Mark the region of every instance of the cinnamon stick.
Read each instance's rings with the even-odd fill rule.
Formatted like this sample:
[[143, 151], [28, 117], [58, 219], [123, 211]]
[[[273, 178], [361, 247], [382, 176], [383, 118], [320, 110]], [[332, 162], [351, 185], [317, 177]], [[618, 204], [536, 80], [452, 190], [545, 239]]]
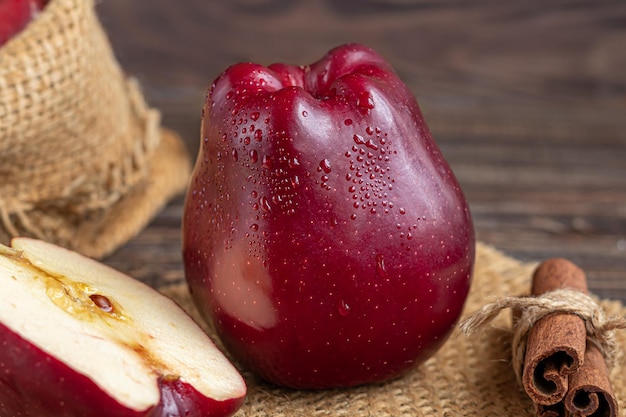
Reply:
[[552, 405], [547, 405], [535, 404], [535, 413], [537, 417], [558, 417], [567, 416], [566, 411], [564, 403], [561, 401], [557, 403]]
[[467, 334], [493, 321], [503, 309], [511, 309], [513, 317], [512, 358], [513, 369], [516, 376], [534, 403], [536, 415], [540, 417], [618, 417], [618, 405], [609, 379], [608, 364], [612, 364], [616, 352], [613, 337], [613, 330], [626, 329], [626, 317], [606, 317], [599, 305], [589, 296], [584, 271], [566, 259], [554, 258], [542, 262], [533, 274], [532, 297], [504, 297], [483, 307], [460, 323], [460, 329]]
[[[568, 313], [553, 313], [537, 321], [528, 336], [522, 379], [522, 383], [529, 397], [535, 402], [536, 414], [541, 417], [551, 417], [570, 416], [617, 417], [618, 407], [609, 378], [605, 359], [602, 353], [594, 343], [588, 341], [585, 321], [577, 315]], [[587, 293], [588, 291], [584, 272], [574, 264], [565, 259], [555, 258], [544, 261], [536, 270], [533, 276], [532, 294], [536, 296], [560, 289], [569, 289]]]
[[608, 417], [617, 416], [618, 412], [618, 407], [609, 378], [605, 360], [599, 349], [593, 343], [588, 344], [583, 364], [577, 373], [571, 375], [569, 383], [570, 387], [569, 391], [564, 400], [565, 405], [571, 416], [576, 417], [590, 416], [597, 417]]
[[[584, 321], [578, 316], [567, 313], [560, 313], [556, 312], [540, 319], [533, 327], [528, 336], [522, 379], [523, 386], [528, 395], [536, 404], [548, 406], [556, 404], [563, 399], [569, 389], [568, 377], [579, 369], [583, 361], [586, 347], [586, 330]], [[587, 293], [586, 277], [583, 271], [571, 262], [560, 258], [545, 260], [534, 272], [531, 293], [535, 297], [559, 289], [571, 289]]]

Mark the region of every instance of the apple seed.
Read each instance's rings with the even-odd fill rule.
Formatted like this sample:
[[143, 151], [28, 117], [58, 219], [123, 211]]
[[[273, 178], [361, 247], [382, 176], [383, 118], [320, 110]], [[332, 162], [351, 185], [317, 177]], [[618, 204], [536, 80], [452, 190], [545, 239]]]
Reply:
[[112, 312], [114, 307], [110, 300], [106, 296], [99, 294], [93, 294], [89, 296], [89, 297], [98, 308], [105, 312], [110, 313]]

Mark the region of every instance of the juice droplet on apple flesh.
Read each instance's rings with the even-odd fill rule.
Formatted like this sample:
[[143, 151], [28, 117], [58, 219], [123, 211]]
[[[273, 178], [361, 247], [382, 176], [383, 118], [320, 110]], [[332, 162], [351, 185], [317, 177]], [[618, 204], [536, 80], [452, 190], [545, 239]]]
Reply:
[[26, 268], [31, 270], [35, 279], [39, 279], [44, 284], [46, 294], [52, 303], [70, 315], [82, 321], [102, 322], [98, 329], [107, 332], [108, 338], [134, 351], [154, 370], [159, 374], [160, 378], [174, 380], [180, 378], [174, 373], [170, 372], [163, 363], [148, 350], [141, 341], [154, 337], [139, 331], [133, 326], [131, 318], [125, 314], [122, 306], [112, 297], [104, 295], [102, 291], [87, 284], [73, 280], [64, 276], [53, 274], [31, 262], [18, 251], [11, 254], [6, 254]]
[[73, 316], [86, 321], [108, 320], [127, 321], [131, 320], [123, 313], [122, 307], [115, 302], [113, 298], [101, 294], [101, 292], [85, 283], [74, 281], [66, 277], [60, 276], [54, 276], [38, 268], [38, 272], [37, 276], [45, 282], [47, 296], [55, 305]]

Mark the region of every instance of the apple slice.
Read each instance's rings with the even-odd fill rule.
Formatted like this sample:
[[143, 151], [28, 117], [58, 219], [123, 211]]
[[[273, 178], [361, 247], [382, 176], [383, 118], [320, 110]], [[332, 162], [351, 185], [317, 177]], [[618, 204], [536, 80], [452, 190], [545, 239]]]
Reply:
[[84, 256], [42, 241], [25, 238], [14, 238], [11, 248], [0, 244], [0, 416], [151, 416], [229, 416], [235, 413], [244, 401], [246, 388], [243, 378], [200, 327], [174, 302], [143, 283]]

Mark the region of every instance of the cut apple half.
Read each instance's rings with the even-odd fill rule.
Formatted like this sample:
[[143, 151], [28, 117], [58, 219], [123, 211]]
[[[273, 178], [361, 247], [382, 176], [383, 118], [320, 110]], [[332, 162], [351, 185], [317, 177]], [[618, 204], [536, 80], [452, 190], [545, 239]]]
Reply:
[[11, 247], [0, 245], [0, 416], [7, 416], [209, 416], [231, 416], [242, 405], [246, 392], [245, 382], [237, 370], [191, 317], [173, 301], [143, 283], [82, 255], [42, 241], [26, 238], [14, 238]]

